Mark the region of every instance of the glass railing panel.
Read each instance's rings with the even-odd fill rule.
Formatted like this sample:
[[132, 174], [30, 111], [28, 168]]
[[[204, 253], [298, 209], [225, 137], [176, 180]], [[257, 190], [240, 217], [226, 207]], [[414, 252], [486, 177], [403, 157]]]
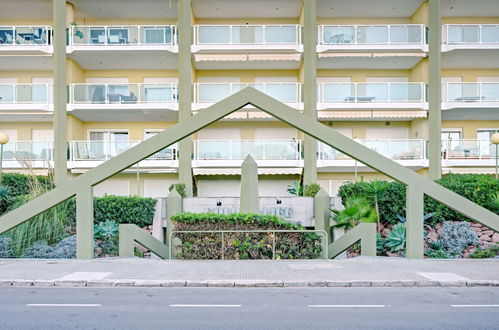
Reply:
[[214, 26], [210, 25], [199, 25], [195, 27], [197, 44], [202, 45], [216, 44], [221, 45], [227, 44], [242, 45], [275, 44], [298, 44], [299, 27], [295, 25], [273, 26], [275, 25], [218, 25]]
[[297, 26], [265, 26], [265, 44], [298, 44], [298, 39]]
[[175, 28], [174, 26], [142, 26], [141, 29], [141, 38], [142, 43], [147, 44], [174, 44], [174, 40]]
[[482, 28], [481, 35], [483, 44], [484, 43], [499, 43], [499, 25], [483, 25]]
[[241, 160], [245, 159], [247, 155], [251, 155], [254, 159], [261, 160], [295, 160], [300, 159], [299, 154], [299, 142], [295, 140], [237, 140], [215, 141], [207, 141], [200, 140], [196, 141], [197, 148], [196, 159], [207, 160], [226, 159]]
[[322, 95], [320, 95], [320, 100], [325, 103], [346, 102], [422, 102], [424, 98], [423, 84], [419, 83], [323, 83], [319, 90]]
[[146, 103], [173, 103], [178, 100], [178, 96], [176, 84], [71, 84], [72, 98], [72, 102], [76, 104], [123, 104]]
[[4, 27], [0, 26], [0, 45], [18, 45], [22, 46], [29, 45], [49, 45], [51, 31], [49, 27], [43, 26], [16, 26]]
[[[414, 160], [425, 159], [425, 140], [359, 140], [358, 142], [384, 156], [394, 160]], [[351, 158], [329, 146], [319, 142], [318, 154], [319, 160], [342, 160], [351, 159]]]
[[231, 149], [232, 145], [231, 145], [230, 141], [197, 141], [197, 150], [196, 155], [197, 159], [208, 160], [227, 159], [231, 159], [231, 155], [232, 153]]
[[217, 102], [227, 97], [232, 94], [232, 89], [230, 84], [198, 84], [197, 95], [197, 101], [200, 102], [212, 103]]
[[175, 85], [169, 84], [142, 84], [141, 87], [141, 94], [144, 102], [152, 103], [156, 102], [157, 103], [165, 102], [172, 103], [179, 99], [178, 98], [177, 89]]
[[246, 26], [233, 26], [230, 28], [231, 34], [230, 40], [230, 44], [263, 44], [265, 39], [263, 26], [253, 26], [250, 25]]
[[0, 103], [13, 103], [15, 99], [15, 85], [0, 85]]
[[355, 90], [355, 85], [350, 83], [323, 83], [322, 94], [323, 102], [327, 103], [329, 102], [333, 103], [334, 102], [346, 102], [354, 100]]
[[177, 158], [177, 147], [175, 144], [174, 146], [170, 146], [147, 158], [146, 160], [176, 160]]
[[250, 86], [265, 93], [266, 94], [282, 102], [287, 103], [295, 103], [299, 102], [298, 97], [298, 93], [297, 86], [294, 84], [267, 83], [266, 83], [264, 84], [251, 84]]
[[421, 25], [365, 25], [353, 26], [345, 25], [331, 26], [325, 25], [320, 27], [322, 32], [321, 41], [322, 44], [405, 44], [420, 44], [424, 43], [424, 27]]
[[231, 44], [231, 30], [230, 26], [197, 26], [198, 37], [198, 44]]
[[356, 101], [373, 102], [378, 102], [389, 101], [389, 85], [385, 83], [367, 83], [365, 84], [358, 84], [357, 86]]
[[9, 161], [15, 160], [22, 161], [48, 161], [53, 159], [53, 151], [52, 142], [44, 141], [11, 141], [5, 145], [3, 151], [3, 159]]
[[480, 30], [479, 25], [449, 25], [448, 28], [447, 43], [476, 43], [480, 41]]
[[390, 30], [389, 37], [390, 43], [395, 44], [405, 44], [410, 43], [419, 44], [423, 43], [423, 39], [422, 26], [418, 25], [396, 25], [390, 26]]
[[104, 161], [114, 157], [119, 154], [127, 150], [138, 143], [138, 141], [110, 141], [100, 140], [98, 141], [72, 141], [71, 151], [72, 153], [72, 159], [76, 161], [90, 160], [97, 161]]
[[499, 82], [495, 83], [482, 83], [480, 84], [481, 90], [480, 96], [482, 97], [482, 101], [499, 101]]
[[442, 157], [445, 159], [495, 159], [496, 155], [496, 151], [495, 145], [488, 140], [442, 140]]
[[173, 44], [174, 40], [175, 26], [72, 26], [70, 30], [72, 45], [123, 45], [164, 44]]
[[11, 84], [9, 85], [0, 85], [0, 103], [6, 103], [33, 104], [44, 104], [51, 103], [52, 101], [53, 90], [52, 85], [46, 84]]
[[388, 31], [388, 26], [359, 26], [357, 29], [357, 42], [361, 44], [387, 44], [389, 40]]
[[202, 103], [215, 103], [249, 86], [261, 91], [274, 98], [282, 102], [291, 103], [295, 103], [299, 102], [299, 89], [298, 84], [292, 83], [234, 83], [200, 83], [196, 85], [196, 95], [197, 93], [196, 101]]
[[355, 26], [323, 26], [323, 44], [351, 44], [355, 43]]

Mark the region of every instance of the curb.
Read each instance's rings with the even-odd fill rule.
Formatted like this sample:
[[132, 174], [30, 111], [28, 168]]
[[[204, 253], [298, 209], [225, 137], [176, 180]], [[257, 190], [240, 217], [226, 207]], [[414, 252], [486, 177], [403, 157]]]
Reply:
[[485, 280], [451, 281], [432, 281], [398, 280], [378, 281], [374, 280], [370, 281], [357, 280], [343, 281], [284, 281], [262, 280], [140, 280], [126, 279], [92, 280], [67, 280], [63, 281], [57, 280], [37, 280], [15, 279], [13, 280], [0, 280], [0, 287], [69, 287], [73, 288], [78, 287], [89, 287], [98, 288], [123, 287], [155, 288], [164, 287], [217, 287], [248, 288], [266, 288], [317, 287], [334, 287], [338, 288], [353, 287], [455, 287], [499, 287], [499, 281]]

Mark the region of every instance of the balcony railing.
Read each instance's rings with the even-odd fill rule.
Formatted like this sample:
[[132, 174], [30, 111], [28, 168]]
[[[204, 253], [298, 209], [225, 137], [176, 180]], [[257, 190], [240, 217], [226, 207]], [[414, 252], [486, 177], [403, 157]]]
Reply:
[[52, 28], [49, 26], [0, 26], [0, 46], [27, 46], [31, 45], [38, 46], [47, 46], [51, 44], [51, 36]]
[[176, 44], [176, 27], [168, 25], [160, 25], [156, 26], [150, 25], [145, 25], [141, 26], [71, 26], [69, 29], [69, 44], [73, 46], [85, 46], [134, 45], [172, 45]]
[[195, 94], [194, 100], [198, 103], [215, 103], [249, 86], [261, 91], [278, 100], [285, 103], [297, 103], [301, 102], [301, 85], [298, 83], [195, 83]]
[[[126, 140], [122, 141], [116, 140], [105, 140], [93, 141], [88, 140], [84, 141], [69, 141], [70, 159], [72, 161], [106, 161], [116, 156], [141, 142], [142, 141], [136, 141]], [[177, 159], [177, 151], [178, 149], [176, 145], [172, 145], [153, 155], [145, 160], [173, 160]]]
[[70, 102], [74, 104], [123, 104], [146, 103], [176, 103], [178, 98], [177, 84], [148, 84], [144, 83], [138, 84], [91, 84], [72, 84], [70, 87]]
[[452, 24], [443, 26], [444, 43], [449, 44], [499, 44], [499, 24], [459, 24], [461, 25]]
[[477, 160], [482, 159], [495, 159], [496, 155], [496, 151], [495, 145], [490, 142], [492, 141], [486, 140], [465, 139], [461, 140], [442, 140], [442, 155], [443, 159], [473, 159]]
[[318, 28], [318, 40], [320, 45], [336, 45], [340, 44], [363, 45], [421, 45], [425, 44], [425, 25], [320, 25]]
[[374, 103], [385, 102], [401, 103], [418, 102], [425, 102], [425, 84], [417, 82], [411, 83], [388, 82], [384, 83], [323, 83], [319, 84], [318, 89], [320, 103], [363, 103], [370, 102]]
[[196, 45], [297, 45], [301, 44], [301, 25], [194, 25], [194, 41]]
[[48, 104], [52, 103], [53, 97], [53, 88], [52, 84], [0, 84], [0, 104]]
[[[358, 142], [386, 157], [395, 160], [421, 160], [426, 158], [426, 141], [417, 139], [410, 140], [410, 139], [403, 140], [395, 139], [381, 139], [379, 140], [359, 140]], [[323, 143], [319, 143], [318, 152], [318, 160], [348, 160], [352, 158]]]
[[443, 89], [442, 93], [444, 102], [499, 102], [499, 82], [477, 82], [475, 83], [443, 83]]
[[300, 151], [301, 142], [297, 140], [291, 139], [289, 140], [198, 140], [194, 141], [195, 159], [200, 160], [243, 160], [247, 155], [251, 155], [255, 160], [301, 160]]
[[3, 147], [3, 161], [49, 161], [53, 160], [53, 141], [10, 141]]

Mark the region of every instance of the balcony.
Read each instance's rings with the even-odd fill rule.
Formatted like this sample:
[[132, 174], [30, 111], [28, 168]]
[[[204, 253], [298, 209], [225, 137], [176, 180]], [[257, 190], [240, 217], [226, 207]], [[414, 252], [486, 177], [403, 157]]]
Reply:
[[0, 52], [30, 52], [51, 53], [52, 51], [51, 41], [52, 29], [50, 26], [0, 26]]
[[301, 25], [194, 25], [194, 44], [192, 47], [192, 53], [207, 51], [240, 51], [244, 52], [249, 50], [258, 51], [303, 52], [301, 41]]
[[320, 25], [318, 28], [318, 52], [328, 51], [355, 50], [385, 50], [389, 49], [400, 50], [414, 50], [427, 51], [425, 36], [425, 25], [403, 25]]
[[488, 140], [465, 139], [461, 140], [442, 140], [442, 157], [444, 166], [494, 166], [496, 157], [496, 151], [495, 146]]
[[198, 140], [194, 141], [194, 154], [193, 167], [239, 167], [248, 154], [255, 159], [259, 166], [266, 167], [303, 167], [303, 163], [301, 155], [301, 140], [290, 139], [288, 140]]
[[425, 84], [417, 82], [411, 83], [386, 82], [386, 83], [381, 82], [379, 83], [320, 83], [318, 86], [318, 101], [317, 110], [324, 110], [350, 109], [369, 110], [380, 110], [384, 109], [393, 110], [428, 110], [425, 94]]
[[[107, 140], [97, 141], [84, 140], [86, 141], [70, 141], [68, 145], [69, 151], [68, 167], [76, 171], [83, 168], [93, 168], [138, 144], [143, 141], [130, 140], [114, 141]], [[178, 149], [176, 145], [172, 145], [138, 163], [138, 167], [142, 169], [163, 167], [172, 168], [178, 167], [177, 156]]]
[[194, 101], [193, 110], [198, 110], [206, 108], [219, 101], [247, 87], [252, 87], [290, 106], [301, 110], [303, 107], [301, 99], [301, 84], [291, 82], [289, 83], [196, 83], [194, 86]]
[[53, 111], [53, 86], [50, 84], [0, 84], [0, 111], [4, 110], [6, 111], [29, 110]]
[[451, 24], [443, 26], [443, 51], [450, 51], [456, 49], [499, 49], [499, 25], [495, 24]]
[[494, 112], [499, 108], [499, 82], [478, 82], [474, 83], [443, 83], [442, 90], [442, 95], [443, 101], [442, 108], [443, 110], [454, 109], [475, 109], [474, 114], [476, 115], [481, 111], [488, 111], [480, 109], [487, 109]]
[[53, 161], [53, 143], [50, 141], [10, 141], [3, 147], [3, 167], [5, 168], [20, 169], [28, 167], [39, 169], [47, 169], [49, 166], [49, 162]]

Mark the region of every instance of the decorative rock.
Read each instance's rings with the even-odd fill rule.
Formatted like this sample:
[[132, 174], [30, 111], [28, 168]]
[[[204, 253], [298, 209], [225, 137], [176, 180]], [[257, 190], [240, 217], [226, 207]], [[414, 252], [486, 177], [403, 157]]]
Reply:
[[472, 223], [471, 222], [470, 227], [476, 227], [480, 228], [483, 226], [479, 223]]
[[386, 237], [390, 234], [391, 230], [388, 229], [388, 228], [384, 228], [386, 229], [382, 230], [382, 237]]
[[492, 236], [492, 242], [497, 243], [499, 243], [499, 233], [494, 233]]
[[492, 240], [490, 236], [486, 235], [482, 235], [480, 238], [480, 240], [489, 242], [490, 241]]
[[484, 231], [482, 229], [482, 235], [492, 236], [494, 233], [492, 230], [488, 230]]
[[400, 256], [396, 253], [390, 252], [386, 252], [387, 256], [390, 257], [398, 257]]
[[477, 233], [481, 233], [482, 229], [478, 227], [471, 227], [469, 228]]
[[431, 241], [437, 241], [439, 237], [439, 235], [434, 231], [430, 231], [427, 236], [427, 238]]

